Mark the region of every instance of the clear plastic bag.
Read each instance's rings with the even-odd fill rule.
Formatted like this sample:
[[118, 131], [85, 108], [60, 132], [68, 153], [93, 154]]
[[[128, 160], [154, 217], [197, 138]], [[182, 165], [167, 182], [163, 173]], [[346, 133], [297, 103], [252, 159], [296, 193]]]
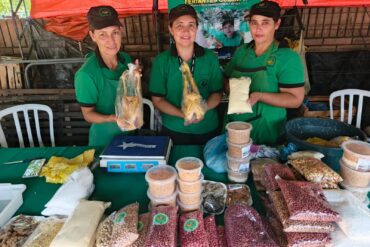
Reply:
[[227, 241], [228, 247], [253, 246], [267, 246], [265, 247], [279, 246], [271, 238], [267, 232], [257, 211], [251, 207], [247, 205], [241, 204], [237, 204], [231, 206], [225, 210], [225, 230]]
[[51, 243], [63, 226], [65, 221], [64, 219], [50, 218], [48, 218], [40, 223], [37, 227], [29, 237], [26, 242], [23, 246], [26, 247], [37, 247], [50, 246]]
[[340, 213], [342, 220], [337, 223], [341, 229], [347, 236], [353, 240], [365, 241], [370, 242], [370, 210], [365, 206], [356, 198], [348, 191], [344, 190], [325, 190], [324, 193], [332, 208]]
[[116, 115], [118, 116], [117, 123], [122, 131], [128, 131], [137, 129], [142, 127], [143, 123], [143, 104], [141, 88], [141, 74], [138, 70], [137, 65], [132, 64], [128, 64], [129, 70], [124, 71], [118, 83], [115, 104]]
[[187, 213], [180, 216], [179, 225], [179, 231], [181, 246], [186, 247], [209, 247], [207, 235], [204, 226], [203, 215], [202, 211], [197, 210], [192, 212]]
[[199, 91], [191, 73], [190, 69], [187, 63], [183, 62], [180, 67], [182, 73], [183, 81], [183, 87], [182, 112], [184, 113], [186, 122], [190, 122], [203, 119], [206, 111], [206, 104], [199, 92]]
[[262, 178], [261, 182], [264, 187], [265, 187], [267, 191], [274, 191], [279, 190], [279, 187], [277, 183], [275, 178], [277, 174], [281, 178], [288, 180], [295, 180], [295, 177], [292, 171], [287, 166], [280, 164], [271, 164], [269, 165], [264, 167], [262, 174]]
[[284, 180], [278, 177], [277, 182], [283, 195], [289, 211], [290, 216], [289, 219], [294, 220], [320, 221], [331, 222], [340, 220], [340, 215], [336, 212], [330, 208], [330, 206], [326, 200], [322, 190], [318, 184], [310, 182], [301, 182]]
[[111, 243], [111, 237], [113, 226], [113, 222], [114, 216], [116, 212], [113, 212], [101, 222], [100, 223], [97, 229], [96, 236], [96, 241], [95, 246], [98, 247], [110, 247]]
[[228, 149], [227, 143], [226, 140], [226, 134], [222, 134], [213, 138], [206, 143], [203, 153], [205, 162], [207, 166], [208, 167], [214, 171], [218, 173], [224, 173], [226, 172], [227, 160], [226, 153]]
[[212, 247], [218, 247], [219, 245], [218, 240], [217, 225], [216, 227], [215, 216], [213, 215], [207, 216], [209, 217], [204, 218], [204, 225], [206, 232], [208, 240], [209, 246]]
[[139, 203], [133, 203], [124, 207], [117, 212], [113, 220], [113, 224], [111, 240], [111, 246], [114, 247], [129, 246], [137, 240], [139, 236], [137, 228], [138, 220]]
[[139, 215], [139, 219], [138, 223], [137, 228], [139, 234], [139, 238], [129, 247], [142, 247], [145, 243], [148, 230], [149, 223], [150, 213], [147, 213]]
[[148, 232], [145, 243], [145, 247], [159, 247], [157, 246], [166, 247], [173, 247], [177, 246], [177, 215], [178, 207], [168, 206], [158, 206], [151, 211], [149, 227]]

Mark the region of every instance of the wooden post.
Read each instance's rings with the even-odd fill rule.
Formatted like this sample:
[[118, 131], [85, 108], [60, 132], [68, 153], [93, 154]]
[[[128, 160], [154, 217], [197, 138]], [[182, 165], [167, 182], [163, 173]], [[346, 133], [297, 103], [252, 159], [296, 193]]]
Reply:
[[6, 65], [4, 64], [0, 64], [0, 81], [1, 89], [8, 89], [7, 80], [7, 74]]

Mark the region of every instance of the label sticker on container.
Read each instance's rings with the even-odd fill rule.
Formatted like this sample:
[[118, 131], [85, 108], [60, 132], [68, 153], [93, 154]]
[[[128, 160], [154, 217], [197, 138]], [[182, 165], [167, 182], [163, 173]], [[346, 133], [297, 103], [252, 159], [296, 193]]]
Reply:
[[359, 169], [362, 170], [370, 170], [370, 160], [360, 158], [359, 157], [358, 162], [357, 164]]
[[241, 150], [242, 154], [242, 158], [244, 158], [248, 157], [250, 153], [250, 149], [251, 145], [249, 145], [247, 146], [242, 148]]
[[159, 214], [154, 215], [153, 220], [153, 224], [156, 225], [162, 225], [166, 224], [169, 220], [169, 218], [166, 214], [162, 213], [157, 213]]
[[38, 177], [43, 165], [45, 164], [46, 160], [47, 159], [35, 159], [30, 162], [27, 168], [22, 177], [23, 178], [27, 178]]
[[186, 220], [183, 227], [186, 232], [191, 232], [197, 229], [199, 225], [199, 223], [197, 219], [192, 219], [194, 218]]
[[248, 172], [249, 170], [250, 164], [248, 163], [244, 163], [240, 164], [239, 168], [239, 172]]
[[127, 214], [126, 212], [122, 212], [117, 215], [116, 216], [114, 220], [115, 225], [116, 224], [119, 224], [124, 222], [127, 215]]

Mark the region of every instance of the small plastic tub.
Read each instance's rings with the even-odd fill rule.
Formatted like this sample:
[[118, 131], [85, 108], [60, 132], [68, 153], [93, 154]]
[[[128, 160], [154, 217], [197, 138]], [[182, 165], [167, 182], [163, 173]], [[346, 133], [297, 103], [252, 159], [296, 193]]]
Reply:
[[353, 187], [362, 188], [366, 188], [370, 186], [370, 172], [354, 170], [347, 165], [346, 162], [341, 159], [339, 162], [340, 164], [340, 174], [343, 179], [343, 182], [347, 185]]
[[370, 187], [364, 188], [358, 188], [350, 186], [343, 182], [342, 183], [341, 181], [340, 186], [349, 191], [362, 202], [366, 202], [368, 200], [368, 196], [367, 196], [370, 190]]
[[150, 168], [146, 173], [145, 178], [149, 185], [149, 190], [151, 195], [157, 197], [166, 197], [171, 195], [175, 192], [175, 188], [176, 184], [175, 181], [177, 177], [176, 169], [171, 166], [165, 165], [160, 165]]
[[165, 197], [156, 197], [151, 194], [149, 190], [147, 191], [147, 195], [151, 202], [151, 207], [154, 207], [162, 205], [169, 206], [176, 206], [176, 197], [177, 195], [176, 190], [172, 195]]
[[344, 152], [342, 158], [350, 168], [361, 171], [370, 171], [370, 144], [366, 143], [366, 142], [350, 140], [343, 143], [342, 146]]
[[175, 166], [178, 171], [179, 175], [179, 178], [184, 181], [190, 182], [199, 180], [201, 176], [201, 170], [203, 167], [203, 163], [200, 159], [193, 157], [185, 157], [180, 159], [176, 162]]
[[177, 200], [177, 203], [180, 208], [181, 211], [183, 212], [187, 212], [199, 210], [201, 205], [201, 202], [193, 204], [185, 204], [183, 203], [179, 200]]
[[228, 133], [228, 138], [231, 143], [238, 144], [246, 144], [250, 142], [250, 133], [252, 129], [253, 128], [251, 124], [244, 122], [238, 121], [234, 121], [236, 122], [231, 122], [226, 125], [226, 129]]
[[201, 195], [202, 191], [201, 191], [194, 193], [184, 193], [178, 190], [177, 193], [178, 193], [178, 197], [180, 202], [187, 205], [196, 204], [201, 202]]
[[203, 174], [202, 173], [200, 179], [190, 182], [181, 180], [180, 178], [177, 179], [179, 191], [183, 192], [184, 193], [195, 193], [201, 191], [202, 191], [202, 182], [204, 178]]
[[228, 178], [231, 182], [241, 183], [245, 183], [247, 181], [249, 173], [249, 171], [241, 172], [236, 172], [232, 170], [228, 169], [227, 168]]
[[250, 169], [250, 157], [247, 157], [242, 159], [230, 157], [229, 154], [226, 154], [228, 161], [228, 168], [236, 172], [242, 172], [249, 171]]
[[245, 144], [235, 144], [230, 142], [228, 138], [227, 142], [228, 146], [228, 154], [230, 157], [242, 159], [246, 158], [250, 156], [250, 149], [253, 142], [252, 139], [248, 139], [250, 140], [249, 143]]

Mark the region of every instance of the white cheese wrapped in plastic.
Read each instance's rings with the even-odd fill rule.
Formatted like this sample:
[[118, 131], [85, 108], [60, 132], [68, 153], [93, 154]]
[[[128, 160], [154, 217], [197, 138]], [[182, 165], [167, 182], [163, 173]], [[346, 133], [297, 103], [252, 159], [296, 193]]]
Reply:
[[228, 110], [228, 114], [241, 113], [252, 113], [253, 111], [251, 106], [249, 102], [248, 103], [251, 80], [249, 77], [242, 77], [240, 78], [231, 78], [229, 81], [230, 92], [229, 99]]

